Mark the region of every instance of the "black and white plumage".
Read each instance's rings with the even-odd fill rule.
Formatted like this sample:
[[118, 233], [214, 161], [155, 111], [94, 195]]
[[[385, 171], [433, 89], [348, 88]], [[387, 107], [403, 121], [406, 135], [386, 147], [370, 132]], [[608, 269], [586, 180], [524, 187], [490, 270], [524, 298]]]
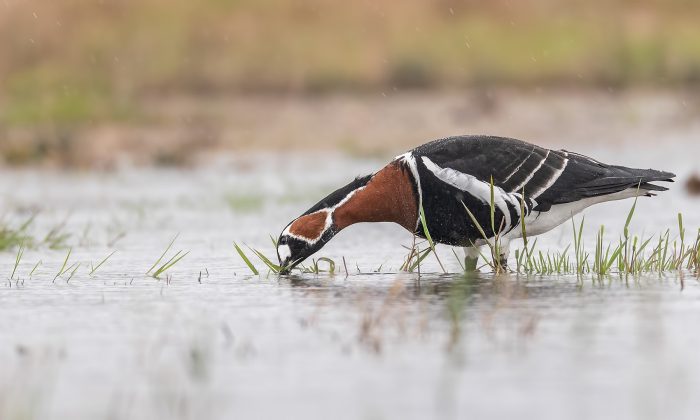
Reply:
[[[437, 242], [465, 247], [472, 243], [484, 244], [482, 237], [470, 218], [464, 216], [466, 205], [488, 233], [490, 224], [490, 187], [493, 178], [496, 213], [495, 228], [501, 227], [504, 241], [520, 237], [521, 203], [525, 206], [525, 223], [529, 235], [536, 235], [549, 231], [591, 205], [641, 195], [650, 195], [654, 191], [663, 191], [668, 189], [651, 183], [655, 181], [671, 181], [675, 174], [648, 169], [636, 169], [604, 164], [581, 154], [560, 150], [550, 150], [515, 139], [487, 136], [459, 136], [437, 140], [418, 147], [400, 158], [413, 168], [415, 178], [419, 180], [422, 202], [431, 235]], [[415, 233], [423, 232], [420, 226]]]
[[[490, 200], [492, 180], [494, 185], [495, 224], [500, 234], [502, 248], [507, 257], [508, 241], [521, 237], [520, 223], [524, 219], [529, 237], [547, 232], [586, 208], [597, 203], [645, 195], [668, 189], [651, 183], [661, 181], [673, 182], [674, 174], [650, 169], [637, 169], [605, 164], [583, 155], [563, 150], [551, 150], [514, 139], [489, 136], [457, 136], [429, 142], [395, 158], [391, 163], [368, 178], [359, 179], [332, 194], [290, 224], [280, 238], [301, 241], [296, 252], [288, 247], [282, 250], [280, 262], [284, 266], [306, 257], [309, 250], [316, 251], [338, 231], [352, 223], [367, 221], [394, 221], [422, 237], [423, 231], [417, 209], [422, 205], [432, 239], [439, 243], [466, 248], [468, 257], [476, 255], [473, 247], [483, 245], [495, 236], [491, 231]], [[324, 211], [324, 230], [318, 232], [318, 238], [325, 237], [320, 246], [317, 240], [303, 252], [305, 238], [293, 235], [289, 229], [303, 230], [310, 225], [312, 215]], [[401, 214], [384, 209], [372, 212], [356, 210], [379, 208], [388, 199], [393, 207], [404, 206]], [[473, 213], [479, 223], [491, 237], [485, 240], [465, 210], [465, 206]], [[410, 182], [410, 188], [400, 187]]]

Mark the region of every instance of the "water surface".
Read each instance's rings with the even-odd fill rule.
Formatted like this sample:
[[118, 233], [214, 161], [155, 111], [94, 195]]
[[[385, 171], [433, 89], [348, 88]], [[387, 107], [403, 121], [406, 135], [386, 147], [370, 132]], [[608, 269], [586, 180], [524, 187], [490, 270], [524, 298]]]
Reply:
[[[270, 157], [233, 160], [193, 171], [135, 170], [101, 174], [10, 171], [0, 176], [0, 198], [7, 223], [15, 224], [38, 211], [31, 233], [39, 240], [52, 228], [65, 223], [66, 245], [73, 248], [70, 261], [82, 263], [75, 276], [54, 278], [68, 251], [40, 245], [26, 251], [14, 280], [8, 280], [14, 264], [14, 251], [0, 253], [0, 412], [1, 419], [306, 418], [522, 418], [695, 418], [700, 388], [700, 366], [695, 361], [700, 342], [700, 286], [691, 273], [625, 279], [566, 276], [462, 275], [448, 247], [438, 249], [451, 274], [442, 274], [432, 257], [423, 267], [423, 275], [397, 272], [412, 237], [396, 225], [358, 225], [341, 233], [320, 253], [348, 264], [347, 273], [279, 277], [266, 273], [253, 277], [231, 247], [234, 239], [273, 254], [269, 237], [325, 194], [354, 176], [376, 170], [382, 162], [331, 157]], [[684, 211], [689, 231], [700, 225], [699, 205], [677, 188], [659, 198], [640, 200], [632, 230], [646, 235], [674, 227], [677, 212]], [[591, 247], [597, 225], [606, 224], [611, 240], [619, 235], [631, 202], [606, 204], [587, 212], [586, 243]], [[143, 275], [178, 232], [174, 249], [191, 252], [160, 281]], [[569, 224], [540, 238], [542, 248], [563, 249], [571, 240]], [[92, 277], [87, 268], [114, 250], [118, 252]], [[636, 154], [631, 165], [654, 166], [654, 155]], [[690, 171], [678, 151], [676, 169], [682, 177]], [[29, 272], [39, 259], [42, 263], [30, 279]]]

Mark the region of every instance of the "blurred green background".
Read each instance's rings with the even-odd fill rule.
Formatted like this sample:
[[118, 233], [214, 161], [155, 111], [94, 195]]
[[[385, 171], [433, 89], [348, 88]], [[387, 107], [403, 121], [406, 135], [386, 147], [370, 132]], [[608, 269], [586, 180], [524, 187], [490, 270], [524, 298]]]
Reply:
[[[13, 150], [6, 162], [33, 160], [57, 143], [68, 142], [80, 127], [110, 124], [141, 124], [158, 118], [158, 97], [215, 98], [246, 95], [294, 95], [363, 94], [386, 91], [480, 89], [491, 87], [556, 87], [633, 89], [637, 88], [682, 89], [700, 84], [700, 2], [696, 0], [522, 0], [516, 1], [428, 0], [401, 1], [279, 0], [0, 0], [0, 148]], [[36, 145], [28, 152], [15, 151], [17, 143]]]

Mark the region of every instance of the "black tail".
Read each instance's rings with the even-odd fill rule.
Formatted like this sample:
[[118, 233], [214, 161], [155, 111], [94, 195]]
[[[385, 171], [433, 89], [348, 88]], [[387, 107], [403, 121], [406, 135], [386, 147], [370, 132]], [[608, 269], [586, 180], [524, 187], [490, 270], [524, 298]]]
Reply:
[[677, 175], [672, 173], [650, 169], [638, 169], [619, 166], [608, 166], [605, 174], [586, 183], [579, 185], [577, 189], [585, 191], [584, 195], [589, 196], [594, 196], [605, 195], [623, 191], [629, 189], [634, 189], [638, 188], [642, 191], [667, 191], [668, 188], [651, 183], [654, 182], [674, 182], [673, 178]]
[[539, 209], [547, 210], [552, 205], [578, 201], [583, 199], [608, 195], [618, 193], [630, 189], [639, 189], [643, 194], [650, 195], [654, 192], [666, 191], [668, 188], [654, 184], [654, 182], [673, 182], [675, 174], [668, 172], [649, 169], [639, 169], [605, 164], [585, 156], [571, 152], [567, 152], [569, 161], [563, 173], [554, 185], [537, 198]]

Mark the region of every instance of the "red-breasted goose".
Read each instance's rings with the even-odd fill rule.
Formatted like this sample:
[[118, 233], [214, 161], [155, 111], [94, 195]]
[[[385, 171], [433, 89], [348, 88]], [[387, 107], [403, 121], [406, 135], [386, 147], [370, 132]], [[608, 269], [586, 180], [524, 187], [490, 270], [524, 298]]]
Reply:
[[[474, 260], [478, 255], [477, 247], [487, 244], [464, 208], [468, 207], [487, 234], [491, 234], [491, 178], [494, 186], [495, 226], [501, 228], [501, 261], [507, 261], [509, 240], [521, 237], [520, 222], [524, 219], [529, 237], [547, 232], [593, 204], [638, 196], [652, 196], [654, 192], [668, 190], [650, 182], [657, 181], [673, 182], [674, 174], [650, 169], [637, 169], [605, 164], [583, 155], [563, 150], [550, 150], [515, 139], [489, 136], [456, 136], [432, 141], [399, 156], [374, 174], [358, 178], [329, 195], [286, 226], [279, 238], [277, 252], [284, 274], [320, 249], [341, 230], [353, 224], [363, 222], [395, 222], [416, 235], [424, 236], [418, 208], [422, 205], [430, 234], [435, 242], [465, 248], [467, 258]], [[521, 219], [521, 204], [525, 214]]]

